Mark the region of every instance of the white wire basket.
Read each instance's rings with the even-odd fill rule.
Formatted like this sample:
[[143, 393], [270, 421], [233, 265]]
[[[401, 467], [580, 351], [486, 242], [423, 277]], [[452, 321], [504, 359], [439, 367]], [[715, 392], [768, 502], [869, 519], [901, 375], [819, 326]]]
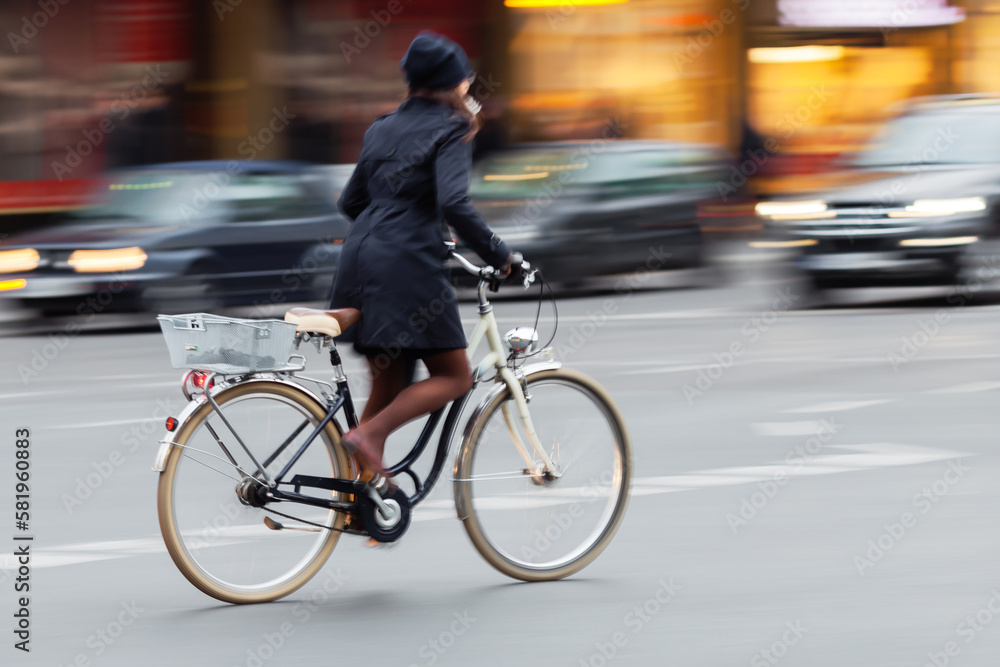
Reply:
[[294, 359], [305, 359], [291, 353], [298, 325], [280, 320], [253, 320], [233, 318], [203, 313], [157, 316], [167, 345], [173, 367], [203, 370], [227, 374], [238, 374], [262, 371], [301, 370], [305, 365], [292, 363]]

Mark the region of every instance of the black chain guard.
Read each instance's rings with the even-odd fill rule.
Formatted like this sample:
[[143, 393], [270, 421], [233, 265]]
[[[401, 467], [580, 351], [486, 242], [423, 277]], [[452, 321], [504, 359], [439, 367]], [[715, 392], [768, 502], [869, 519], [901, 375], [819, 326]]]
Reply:
[[398, 506], [399, 517], [390, 525], [383, 520], [377, 506], [367, 494], [359, 494], [358, 499], [360, 518], [368, 535], [377, 541], [385, 543], [397, 541], [406, 531], [410, 523], [411, 508], [408, 496], [399, 487], [393, 487], [382, 499], [395, 510]]

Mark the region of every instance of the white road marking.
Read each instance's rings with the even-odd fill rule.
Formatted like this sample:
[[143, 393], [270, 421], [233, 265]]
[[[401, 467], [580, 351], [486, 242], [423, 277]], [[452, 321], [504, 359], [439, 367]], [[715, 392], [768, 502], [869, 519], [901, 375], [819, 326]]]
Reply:
[[611, 375], [634, 375], [661, 374], [683, 372], [693, 371], [707, 369], [713, 366], [713, 364], [696, 364], [694, 365], [679, 365], [655, 366], [634, 370], [608, 373]]
[[[756, 364], [799, 364], [806, 363], [829, 364], [856, 363], [884, 363], [886, 359], [878, 357], [828, 357], [807, 356], [803, 357], [776, 357], [756, 359], [740, 359], [729, 367]], [[719, 363], [701, 363], [700, 364], [678, 365], [666, 365], [654, 366], [637, 370], [629, 370], [607, 373], [611, 375], [637, 375], [706, 370], [712, 368], [721, 368]]]
[[846, 411], [874, 405], [883, 404], [895, 401], [899, 399], [873, 399], [875, 400], [829, 402], [810, 405], [808, 406], [783, 410], [782, 413], [813, 413], [817, 412], [824, 413]]
[[[124, 558], [132, 555], [127, 553], [98, 553], [64, 552], [39, 550], [31, 553], [30, 566], [35, 569], [79, 564], [97, 561]], [[13, 554], [0, 554], [0, 570], [16, 570], [18, 566], [17, 560]]]
[[[846, 454], [822, 454], [804, 460], [778, 461], [762, 465], [711, 469], [676, 475], [639, 477], [633, 481], [632, 495], [637, 497], [718, 487], [741, 485], [774, 479], [775, 474], [782, 473], [790, 478], [860, 471], [970, 457], [975, 454], [945, 449], [892, 443], [872, 443], [852, 445], [828, 445], [830, 449], [845, 450]], [[32, 566], [38, 568], [56, 567], [163, 552], [165, 547], [161, 538], [157, 537], [70, 544], [47, 547], [32, 552]], [[592, 487], [562, 487], [557, 494], [546, 494], [540, 489], [544, 497], [517, 495], [497, 495], [478, 497], [475, 504], [479, 510], [526, 509], [586, 502], [607, 495]], [[279, 535], [266, 529], [261, 522], [227, 527], [218, 534], [213, 530], [184, 533], [206, 540], [203, 549], [241, 544], [252, 538]], [[443, 498], [422, 503], [414, 512], [413, 521], [421, 522], [455, 518], [454, 501]], [[17, 566], [15, 556], [0, 553], [0, 570], [15, 570]], [[307, 537], [313, 533], [303, 533], [300, 537]]]
[[964, 393], [971, 393], [992, 391], [1000, 388], [1000, 381], [984, 381], [931, 390], [926, 393], [939, 394]]
[[774, 462], [766, 465], [715, 469], [702, 471], [697, 473], [672, 476], [636, 478], [634, 485], [638, 487], [668, 487], [666, 491], [687, 490], [723, 485], [723, 480], [739, 480], [732, 483], [750, 483], [775, 479], [775, 474], [782, 473], [788, 477], [820, 475], [906, 465], [911, 465], [974, 456], [974, 454], [950, 450], [891, 443], [873, 443], [853, 445], [829, 445], [830, 449], [838, 449], [861, 453], [819, 455], [802, 459]]
[[61, 390], [38, 391], [34, 392], [22, 392], [6, 394], [0, 394], [0, 400], [5, 400], [23, 398], [29, 398], [41, 396], [48, 396], [66, 393], [68, 393], [68, 390], [63, 389]]
[[64, 430], [84, 428], [90, 428], [125, 425], [142, 423], [153, 418], [153, 416], [145, 419], [135, 419], [94, 422], [77, 423], [73, 424], [42, 427], [43, 430]]
[[829, 428], [829, 424], [818, 420], [812, 420], [810, 421], [780, 422], [766, 423], [754, 423], [750, 424], [751, 428], [759, 435], [766, 436], [806, 436], [817, 435]]

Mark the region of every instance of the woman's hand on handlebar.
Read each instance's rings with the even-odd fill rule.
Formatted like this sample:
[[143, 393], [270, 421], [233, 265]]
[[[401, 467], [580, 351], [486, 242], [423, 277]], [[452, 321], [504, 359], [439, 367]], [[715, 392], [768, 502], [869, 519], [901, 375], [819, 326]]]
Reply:
[[509, 278], [516, 279], [520, 277], [522, 270], [523, 257], [520, 253], [512, 252], [498, 269], [500, 278]]

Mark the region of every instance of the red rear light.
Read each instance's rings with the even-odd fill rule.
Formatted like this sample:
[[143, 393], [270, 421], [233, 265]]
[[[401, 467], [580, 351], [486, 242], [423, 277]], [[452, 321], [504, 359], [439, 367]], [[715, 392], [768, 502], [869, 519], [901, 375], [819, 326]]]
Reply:
[[185, 397], [191, 401], [193, 394], [204, 393], [207, 384], [209, 389], [215, 385], [214, 380], [208, 381], [211, 373], [204, 371], [192, 370], [185, 374], [182, 380], [182, 390]]
[[169, 432], [173, 432], [176, 428], [179, 422], [173, 417], [168, 417], [165, 424], [166, 428]]

